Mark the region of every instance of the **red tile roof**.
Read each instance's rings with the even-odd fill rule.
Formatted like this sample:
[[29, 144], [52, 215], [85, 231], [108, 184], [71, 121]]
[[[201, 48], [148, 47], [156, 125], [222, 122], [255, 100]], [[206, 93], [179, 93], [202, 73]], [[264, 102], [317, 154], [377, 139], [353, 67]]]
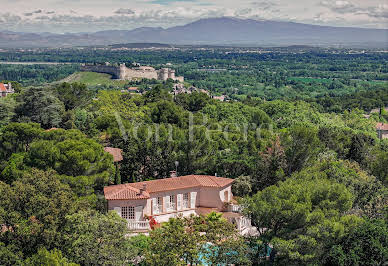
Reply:
[[[190, 175], [184, 176], [141, 182], [113, 186], [109, 186], [104, 188], [104, 192], [106, 199], [137, 199], [139, 196], [133, 192], [140, 192], [141, 189], [145, 188], [145, 193], [149, 194], [152, 193], [160, 192], [199, 187], [208, 187], [221, 188], [231, 184], [234, 180], [232, 179], [212, 176], [198, 175]], [[114, 197], [112, 197], [112, 190], [114, 190]]]
[[109, 200], [115, 200], [136, 199], [148, 199], [150, 196], [148, 192], [144, 191], [140, 191], [140, 189], [137, 189], [133, 187], [129, 184], [122, 184], [120, 185], [110, 186], [104, 187], [104, 194], [106, 199]]
[[376, 129], [379, 130], [381, 130], [388, 131], [388, 124], [381, 123], [377, 123], [376, 125]]
[[122, 151], [122, 150], [118, 148], [106, 147], [105, 146], [104, 150], [109, 153], [113, 156], [114, 162], [119, 162], [123, 160]]
[[3, 83], [0, 83], [0, 92], [7, 92], [7, 90]]

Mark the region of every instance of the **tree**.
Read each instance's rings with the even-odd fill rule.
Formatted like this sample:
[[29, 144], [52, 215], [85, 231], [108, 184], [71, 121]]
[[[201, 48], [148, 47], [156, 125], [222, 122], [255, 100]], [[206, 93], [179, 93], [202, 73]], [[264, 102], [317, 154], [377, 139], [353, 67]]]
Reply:
[[75, 108], [87, 103], [87, 101], [91, 99], [92, 94], [85, 84], [79, 83], [61, 83], [60, 85], [56, 87], [57, 96], [64, 104], [66, 111], [70, 110], [75, 109]]
[[150, 237], [151, 243], [146, 258], [146, 262], [150, 265], [181, 265], [206, 263], [210, 265], [229, 264], [247, 265], [251, 264], [245, 255], [246, 251], [246, 246], [242, 238], [235, 229], [234, 225], [228, 222], [226, 219], [222, 218], [222, 214], [213, 212], [206, 216], [194, 216], [182, 218], [173, 218], [159, 228], [151, 232]]
[[198, 257], [200, 248], [200, 235], [198, 231], [186, 229], [186, 220], [182, 218], [172, 219], [171, 218], [168, 223], [162, 225], [162, 227], [155, 230], [150, 233], [150, 237], [151, 241], [148, 254], [146, 256], [147, 265], [185, 265], [199, 262], [198, 261]]
[[27, 266], [28, 265], [38, 266], [39, 265], [63, 266], [79, 266], [79, 264], [77, 264], [69, 262], [67, 258], [63, 257], [62, 253], [60, 250], [54, 249], [50, 251], [44, 248], [40, 248], [37, 253], [25, 260], [24, 264]]
[[[53, 169], [62, 175], [62, 180], [68, 183], [79, 192], [78, 188], [83, 187], [79, 184], [87, 185], [99, 190], [114, 176], [114, 168], [112, 156], [105, 152], [102, 146], [95, 141], [88, 138], [78, 130], [64, 130], [60, 129], [51, 131], [42, 132], [40, 128], [29, 124], [17, 124], [4, 128], [16, 131], [16, 134], [11, 134], [11, 130], [2, 136], [16, 137], [25, 132], [27, 134], [17, 141], [22, 141], [18, 148], [13, 147], [13, 150], [26, 152], [14, 153], [4, 165], [4, 169], [2, 175], [4, 180], [16, 180], [21, 172], [33, 168], [37, 168], [43, 170]], [[79, 177], [79, 183], [75, 182], [74, 177]], [[37, 136], [31, 136], [34, 132], [38, 132]], [[89, 181], [85, 183], [85, 176]], [[30, 142], [33, 137], [37, 138]]]
[[125, 235], [128, 233], [127, 222], [112, 211], [105, 215], [94, 211], [82, 211], [66, 217], [66, 223], [63, 229], [63, 243], [62, 250], [67, 257], [73, 261], [82, 265], [123, 265], [134, 259], [135, 253], [130, 244], [130, 239]]
[[177, 95], [175, 98], [175, 102], [186, 110], [190, 111], [191, 112], [197, 112], [201, 110], [203, 108], [211, 101], [210, 97], [206, 94], [204, 93], [194, 92], [190, 94], [188, 94], [182, 93]]
[[286, 155], [283, 147], [280, 142], [280, 138], [278, 136], [275, 141], [272, 142], [271, 146], [267, 147], [266, 150], [260, 153], [260, 159], [256, 170], [254, 182], [254, 193], [268, 186], [274, 185], [279, 181], [283, 179], [285, 175], [284, 171], [287, 169]]
[[161, 100], [172, 101], [172, 97], [168, 92], [168, 90], [161, 85], [157, 85], [146, 93], [144, 96], [145, 98], [145, 102], [148, 103], [157, 102]]
[[59, 127], [62, 121], [62, 115], [65, 111], [64, 104], [51, 92], [44, 88], [31, 88], [22, 93], [21, 99], [22, 104], [16, 108], [16, 112], [20, 120], [22, 120], [26, 118], [33, 122], [40, 123], [42, 127], [46, 129], [54, 127]]
[[15, 115], [16, 102], [15, 101], [13, 97], [1, 97], [0, 100], [0, 128], [6, 125], [12, 120]]
[[184, 123], [183, 119], [183, 115], [185, 112], [181, 107], [176, 105], [172, 102], [164, 100], [151, 104], [150, 105], [151, 110], [150, 117], [152, 121], [152, 122], [160, 124], [163, 123], [175, 124], [179, 125], [183, 125]]
[[0, 223], [3, 227], [3, 231], [0, 235], [0, 242], [17, 247], [17, 252], [22, 252], [26, 257], [35, 254], [38, 250], [38, 248], [43, 246], [49, 249], [61, 247], [61, 230], [65, 223], [65, 216], [73, 213], [77, 207], [76, 198], [69, 186], [61, 183], [57, 174], [53, 171], [44, 172], [36, 169], [32, 169], [27, 173], [25, 173], [21, 179], [15, 181], [10, 185], [0, 182]]
[[348, 159], [351, 159], [363, 165], [367, 164], [366, 163], [366, 159], [368, 156], [369, 151], [370, 147], [374, 145], [374, 139], [366, 134], [360, 133], [355, 135], [352, 138], [350, 147], [348, 155]]
[[287, 172], [289, 175], [294, 172], [300, 170], [313, 160], [318, 153], [320, 149], [320, 143], [319, 139], [317, 135], [317, 129], [315, 128], [304, 126], [294, 126], [284, 133], [282, 137], [282, 143], [284, 144], [288, 167]]
[[367, 220], [343, 236], [337, 244], [332, 246], [324, 261], [325, 265], [368, 265], [383, 265], [388, 259], [388, 227], [386, 221], [382, 220]]
[[241, 176], [237, 178], [236, 178], [234, 182], [233, 181], [232, 189], [233, 195], [236, 196], [242, 197], [245, 196], [250, 195], [252, 191], [252, 178], [249, 176]]
[[251, 218], [253, 223], [260, 231], [260, 238], [263, 242], [265, 248], [270, 242], [274, 247], [274, 251], [278, 252], [275, 258], [280, 264], [287, 262], [288, 265], [312, 264], [316, 263], [320, 260], [327, 249], [327, 247], [360, 221], [356, 216], [348, 215], [342, 216], [342, 214], [351, 208], [353, 199], [351, 194], [344, 185], [322, 178], [306, 179], [290, 178], [274, 186], [267, 187], [252, 197], [246, 199], [244, 213]]
[[35, 123], [10, 123], [5, 127], [1, 130], [0, 139], [0, 158], [3, 160], [7, 160], [13, 153], [24, 152], [28, 151], [30, 143], [35, 139], [39, 139], [43, 132], [39, 125]]

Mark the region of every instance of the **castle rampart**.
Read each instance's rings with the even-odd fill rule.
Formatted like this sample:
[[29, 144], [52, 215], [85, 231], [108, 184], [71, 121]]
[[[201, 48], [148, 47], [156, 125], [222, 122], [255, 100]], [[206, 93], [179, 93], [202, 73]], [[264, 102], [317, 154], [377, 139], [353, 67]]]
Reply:
[[116, 79], [120, 79], [121, 77], [121, 73], [120, 68], [116, 66], [106, 65], [84, 65], [82, 66], [81, 67], [81, 71], [94, 72], [100, 73], [104, 73], [112, 75], [112, 77]]
[[184, 77], [175, 77], [175, 70], [167, 68], [163, 68], [159, 70], [155, 70], [153, 67], [145, 66], [140, 66], [133, 68], [127, 68], [124, 63], [118, 66], [110, 65], [108, 62], [104, 65], [84, 65], [81, 67], [81, 71], [87, 71], [94, 72], [111, 74], [115, 79], [130, 80], [136, 78], [156, 79], [165, 81], [170, 78], [177, 81], [184, 82]]

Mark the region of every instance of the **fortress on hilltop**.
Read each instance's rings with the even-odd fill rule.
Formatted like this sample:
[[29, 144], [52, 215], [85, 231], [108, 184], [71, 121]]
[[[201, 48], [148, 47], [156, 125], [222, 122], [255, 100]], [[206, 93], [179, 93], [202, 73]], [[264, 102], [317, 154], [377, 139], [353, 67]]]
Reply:
[[184, 77], [175, 77], [175, 70], [168, 68], [161, 68], [159, 71], [154, 68], [149, 66], [141, 66], [137, 65], [137, 67], [129, 68], [124, 64], [117, 65], [113, 65], [109, 63], [103, 64], [83, 64], [81, 67], [81, 71], [95, 72], [100, 73], [104, 73], [112, 75], [114, 79], [129, 80], [137, 78], [155, 79], [165, 81], [168, 79], [172, 79], [176, 81], [184, 82]]

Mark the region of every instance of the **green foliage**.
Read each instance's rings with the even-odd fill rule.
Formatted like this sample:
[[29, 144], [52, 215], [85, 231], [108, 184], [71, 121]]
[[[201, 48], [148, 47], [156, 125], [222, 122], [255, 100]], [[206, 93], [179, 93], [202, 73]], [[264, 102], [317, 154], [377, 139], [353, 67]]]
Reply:
[[313, 161], [319, 152], [320, 148], [320, 142], [317, 133], [318, 132], [316, 128], [309, 127], [303, 126], [294, 126], [284, 133], [282, 137], [282, 142], [285, 147], [285, 152], [287, 163], [287, 173], [290, 174], [296, 171], [299, 171], [309, 164], [312, 160]]
[[4, 126], [11, 122], [12, 119], [15, 115], [16, 102], [14, 98], [12, 97], [4, 97], [6, 98], [1, 97], [0, 100], [0, 129]]
[[87, 103], [87, 101], [91, 100], [91, 91], [88, 90], [85, 84], [81, 83], [73, 83], [71, 84], [67, 83], [63, 83], [58, 86], [57, 85], [56, 91], [59, 99], [64, 103], [66, 111], [67, 110], [71, 110], [76, 108]]
[[27, 259], [24, 263], [27, 266], [27, 265], [38, 266], [42, 265], [59, 266], [76, 266], [80, 264], [70, 263], [67, 258], [63, 257], [62, 253], [60, 250], [54, 249], [50, 251], [49, 251], [44, 248], [38, 250], [37, 254], [34, 255]]
[[127, 232], [127, 222], [119, 217], [115, 212], [109, 212], [107, 215], [92, 211], [84, 211], [66, 217], [66, 224], [63, 229], [63, 244], [62, 249], [64, 253], [71, 260], [82, 265], [122, 265], [134, 258], [135, 252], [131, 247], [129, 238], [126, 237]]
[[173, 218], [159, 228], [151, 232], [150, 237], [151, 242], [148, 253], [146, 255], [146, 261], [147, 265], [185, 265], [194, 263], [221, 264], [233, 264], [248, 265], [250, 264], [245, 255], [247, 251], [243, 239], [235, 230], [233, 225], [216, 213], [211, 213], [205, 217], [199, 217]]
[[26, 256], [35, 254], [40, 247], [45, 247], [48, 249], [61, 247], [61, 230], [65, 222], [65, 216], [74, 212], [77, 207], [74, 194], [68, 185], [62, 184], [54, 171], [45, 172], [33, 169], [10, 185], [0, 182], [0, 202], [2, 203], [0, 209], [0, 223], [5, 226], [0, 234], [0, 242], [6, 243], [7, 246], [11, 245], [15, 247], [17, 252], [21, 252]]
[[272, 243], [277, 254], [276, 259], [280, 264], [286, 261], [290, 264], [306, 264], [318, 262], [324, 253], [327, 246], [341, 236], [361, 219], [354, 216], [342, 216], [343, 213], [347, 211], [352, 207], [353, 197], [344, 185], [323, 178], [311, 180], [307, 178], [303, 179], [291, 178], [283, 182], [279, 182], [278, 185], [266, 188], [252, 197], [247, 199], [245, 212], [252, 218], [254, 224], [261, 230], [261, 234], [260, 238], [266, 243]]
[[197, 112], [203, 109], [210, 101], [210, 97], [206, 94], [204, 93], [194, 92], [190, 94], [187, 94], [183, 93], [176, 96], [175, 97], [175, 102], [186, 110], [190, 111], [191, 112]]
[[43, 128], [59, 127], [62, 121], [62, 115], [65, 110], [64, 104], [50, 91], [44, 88], [30, 88], [22, 93], [20, 101], [22, 103], [17, 107], [16, 111], [19, 121], [29, 121], [33, 122], [40, 123]]
[[331, 247], [330, 251], [325, 258], [324, 264], [328, 265], [383, 265], [388, 259], [388, 227], [386, 221], [382, 220], [367, 220], [355, 228], [348, 234], [341, 238], [339, 242]]
[[[108, 184], [109, 180], [113, 179], [115, 171], [112, 158], [109, 154], [105, 152], [102, 146], [93, 140], [88, 138], [77, 130], [70, 130], [66, 131], [61, 129], [43, 132], [36, 124], [11, 124], [5, 128], [6, 132], [0, 137], [9, 140], [3, 143], [9, 152], [5, 154], [2, 171], [0, 174], [0, 179], [9, 183], [18, 179], [24, 172], [28, 172], [32, 168], [38, 168], [42, 170], [54, 169], [61, 177], [62, 181], [69, 184], [79, 196], [87, 196], [95, 192], [85, 189], [89, 187], [100, 191], [104, 185]], [[13, 143], [12, 138], [18, 139]], [[13, 152], [12, 156], [6, 157]], [[24, 134], [21, 138], [17, 137]]]
[[237, 196], [242, 197], [248, 195], [250, 195], [252, 191], [252, 178], [249, 176], [241, 176], [237, 178], [236, 178], [232, 186], [232, 192], [234, 196]]

